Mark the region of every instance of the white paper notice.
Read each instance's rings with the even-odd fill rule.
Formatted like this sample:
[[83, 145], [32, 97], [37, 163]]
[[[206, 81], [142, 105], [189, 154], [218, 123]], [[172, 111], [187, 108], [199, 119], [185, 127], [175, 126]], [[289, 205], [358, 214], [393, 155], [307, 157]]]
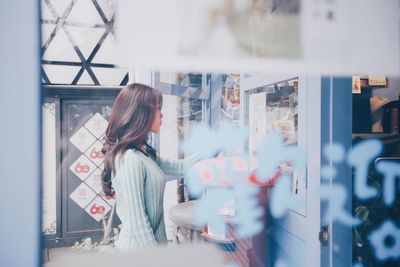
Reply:
[[78, 131], [73, 134], [73, 135], [69, 140], [73, 145], [83, 153], [83, 152], [87, 150], [90, 145], [94, 143], [96, 139], [85, 127], [81, 127]]
[[96, 167], [85, 155], [81, 155], [74, 163], [70, 165], [69, 170], [82, 180], [84, 180], [93, 172]]
[[93, 190], [89, 188], [86, 184], [82, 183], [68, 196], [78, 205], [83, 209], [96, 197], [96, 195], [93, 191]]
[[266, 92], [260, 92], [262, 93], [251, 94], [249, 98], [249, 127], [250, 131], [249, 146], [249, 155], [250, 157], [254, 156], [254, 152], [259, 149], [260, 143], [266, 134]]
[[85, 125], [86, 128], [97, 138], [98, 138], [103, 135], [106, 130], [108, 126], [108, 122], [103, 116], [98, 113], [96, 113]]
[[111, 208], [101, 197], [97, 196], [86, 208], [85, 211], [97, 221], [100, 221], [111, 209]]
[[98, 194], [102, 192], [101, 177], [101, 171], [98, 167], [85, 181], [85, 182], [92, 190]]
[[101, 152], [103, 145], [98, 141], [97, 141], [86, 151], [85, 155], [94, 163], [98, 166], [100, 166], [103, 162], [104, 158], [104, 154]]

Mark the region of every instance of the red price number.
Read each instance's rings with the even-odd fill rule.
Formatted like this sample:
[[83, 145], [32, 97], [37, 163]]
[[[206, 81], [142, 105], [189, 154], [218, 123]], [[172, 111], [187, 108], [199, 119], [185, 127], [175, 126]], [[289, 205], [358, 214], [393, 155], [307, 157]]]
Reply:
[[90, 171], [90, 167], [87, 165], [81, 165], [81, 163], [78, 163], [75, 167], [75, 172], [78, 173], [88, 173]]
[[104, 206], [98, 205], [97, 204], [93, 204], [91, 208], [90, 209], [90, 213], [94, 215], [98, 214], [102, 214], [106, 211], [105, 210]]

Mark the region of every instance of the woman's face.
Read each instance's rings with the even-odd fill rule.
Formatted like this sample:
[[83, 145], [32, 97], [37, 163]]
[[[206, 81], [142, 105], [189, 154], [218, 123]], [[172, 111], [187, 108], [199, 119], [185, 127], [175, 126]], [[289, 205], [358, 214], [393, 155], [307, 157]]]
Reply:
[[150, 131], [154, 133], [158, 133], [160, 132], [160, 128], [162, 123], [163, 114], [161, 112], [161, 108], [157, 108], [155, 112], [152, 124], [150, 128]]

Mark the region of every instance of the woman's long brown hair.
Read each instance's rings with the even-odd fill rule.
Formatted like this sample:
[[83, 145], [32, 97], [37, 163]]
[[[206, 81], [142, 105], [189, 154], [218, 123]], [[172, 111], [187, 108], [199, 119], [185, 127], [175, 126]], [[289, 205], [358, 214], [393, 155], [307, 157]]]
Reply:
[[[133, 148], [141, 151], [154, 159], [156, 158], [156, 151], [147, 143], [148, 139], [148, 135], [153, 119], [154, 114], [157, 108], [161, 108], [162, 102], [162, 95], [158, 91], [151, 87], [141, 84], [136, 83], [128, 85], [121, 90], [115, 101], [105, 136], [103, 151], [105, 155], [104, 162], [104, 168], [102, 172], [102, 187], [106, 196], [114, 196], [111, 179], [115, 172], [115, 158], [120, 153], [124, 153], [129, 149]], [[145, 151], [141, 148], [144, 147]]]

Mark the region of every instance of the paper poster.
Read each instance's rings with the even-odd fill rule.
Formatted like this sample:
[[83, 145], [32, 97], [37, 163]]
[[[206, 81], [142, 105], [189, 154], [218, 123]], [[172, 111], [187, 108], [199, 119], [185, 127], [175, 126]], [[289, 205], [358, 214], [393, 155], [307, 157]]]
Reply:
[[353, 94], [361, 94], [361, 81], [360, 76], [352, 76], [352, 90]]
[[368, 76], [368, 85], [371, 86], [385, 86], [387, 85], [387, 81], [385, 76]]
[[81, 155], [74, 163], [70, 165], [69, 170], [82, 180], [84, 180], [94, 171], [96, 167], [85, 155]]
[[249, 146], [249, 155], [254, 157], [254, 152], [258, 150], [261, 142], [264, 137], [265, 137], [266, 133], [266, 93], [264, 92], [254, 94], [250, 94], [249, 99], [249, 127], [250, 131]]
[[104, 155], [101, 151], [103, 147], [102, 143], [101, 143], [98, 141], [96, 141], [93, 145], [89, 147], [89, 148], [85, 153], [85, 154], [92, 162], [96, 164], [96, 166], [100, 166], [103, 163], [104, 159]]
[[97, 221], [100, 221], [111, 209], [111, 208], [101, 197], [97, 196], [86, 208], [85, 211], [92, 217]]
[[95, 192], [86, 185], [87, 184], [81, 183], [70, 195], [69, 197], [79, 206], [83, 209], [84, 208], [93, 200], [96, 196]]
[[85, 127], [81, 127], [77, 132], [75, 132], [69, 140], [73, 145], [83, 153], [84, 152], [88, 149], [88, 147], [94, 143], [96, 139]]
[[100, 138], [105, 132], [108, 126], [108, 122], [103, 116], [98, 113], [96, 113], [85, 125], [85, 126], [96, 138]]
[[97, 169], [91, 173], [89, 177], [85, 180], [85, 182], [92, 190], [98, 194], [102, 192], [101, 178], [101, 174], [102, 172], [99, 168], [95, 168]]

